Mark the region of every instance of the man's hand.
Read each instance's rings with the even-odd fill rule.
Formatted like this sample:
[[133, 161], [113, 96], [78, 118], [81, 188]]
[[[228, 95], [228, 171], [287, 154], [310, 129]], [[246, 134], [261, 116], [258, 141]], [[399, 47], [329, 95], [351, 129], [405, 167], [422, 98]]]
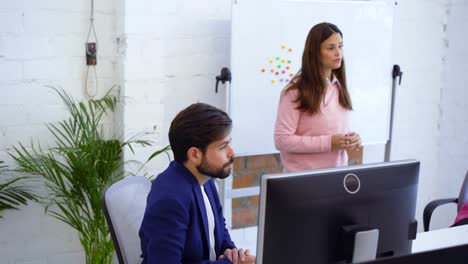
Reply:
[[241, 247], [241, 249], [234, 248], [232, 249], [227, 249], [223, 252], [225, 253], [218, 258], [221, 259], [226, 258], [228, 259], [235, 264], [255, 264], [256, 257], [252, 255], [250, 255], [250, 251], [248, 249], [244, 251]]

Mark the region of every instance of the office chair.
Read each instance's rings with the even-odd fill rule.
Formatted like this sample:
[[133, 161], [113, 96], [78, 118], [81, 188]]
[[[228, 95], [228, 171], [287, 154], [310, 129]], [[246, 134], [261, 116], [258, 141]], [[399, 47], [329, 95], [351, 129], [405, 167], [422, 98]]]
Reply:
[[141, 263], [142, 259], [140, 257], [141, 252], [139, 235], [138, 234], [145, 210], [147, 196], [151, 188], [151, 183], [146, 177], [140, 176], [129, 176], [113, 184], [105, 190], [102, 196], [101, 201], [107, 224], [108, 224], [118, 260], [120, 264], [132, 264]]
[[433, 212], [438, 206], [450, 203], [457, 203], [457, 212], [459, 212], [463, 205], [467, 203], [468, 203], [468, 170], [466, 174], [466, 175], [459, 194], [458, 198], [454, 198], [440, 199], [432, 201], [426, 205], [426, 206], [423, 213], [423, 217], [424, 231], [429, 231], [430, 221]]

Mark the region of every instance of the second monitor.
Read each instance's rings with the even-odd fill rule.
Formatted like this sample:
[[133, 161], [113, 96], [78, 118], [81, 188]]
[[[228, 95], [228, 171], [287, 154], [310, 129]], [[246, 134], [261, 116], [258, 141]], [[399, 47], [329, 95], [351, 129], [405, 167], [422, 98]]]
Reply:
[[262, 176], [260, 188], [260, 205], [258, 234], [257, 263], [266, 263], [270, 264], [281, 263], [349, 263], [354, 255], [359, 253], [355, 232], [371, 231], [370, 241], [364, 236], [363, 240], [375, 244], [374, 258], [410, 254], [412, 242], [416, 235], [415, 212], [420, 161], [411, 160], [393, 162], [379, 163], [356, 166]]

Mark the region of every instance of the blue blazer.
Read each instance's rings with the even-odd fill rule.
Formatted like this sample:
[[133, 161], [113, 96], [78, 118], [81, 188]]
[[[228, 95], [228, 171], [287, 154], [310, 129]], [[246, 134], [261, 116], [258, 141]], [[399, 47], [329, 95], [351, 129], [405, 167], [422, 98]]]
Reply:
[[[153, 183], [148, 197], [144, 216], [139, 233], [141, 244], [143, 263], [151, 264], [156, 263], [170, 264], [189, 263], [233, 263], [227, 259], [223, 259], [213, 262], [209, 260], [209, 243], [208, 224], [205, 206], [200, 186], [193, 174], [180, 163], [176, 161], [172, 161], [167, 169], [158, 176]], [[215, 222], [215, 250], [217, 258], [223, 254], [225, 249], [235, 247], [226, 228], [218, 194], [212, 178], [204, 186], [213, 210]]]

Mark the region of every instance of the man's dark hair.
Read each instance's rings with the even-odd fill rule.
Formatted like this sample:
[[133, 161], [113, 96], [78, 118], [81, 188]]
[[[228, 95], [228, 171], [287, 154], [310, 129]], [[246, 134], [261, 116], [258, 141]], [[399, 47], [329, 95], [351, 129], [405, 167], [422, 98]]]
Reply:
[[205, 152], [208, 145], [215, 141], [222, 139], [231, 131], [232, 125], [232, 119], [223, 111], [210, 105], [202, 103], [195, 103], [178, 113], [171, 123], [169, 131], [169, 140], [174, 156], [175, 160], [182, 163], [187, 161], [187, 152], [190, 147], [196, 147]]

